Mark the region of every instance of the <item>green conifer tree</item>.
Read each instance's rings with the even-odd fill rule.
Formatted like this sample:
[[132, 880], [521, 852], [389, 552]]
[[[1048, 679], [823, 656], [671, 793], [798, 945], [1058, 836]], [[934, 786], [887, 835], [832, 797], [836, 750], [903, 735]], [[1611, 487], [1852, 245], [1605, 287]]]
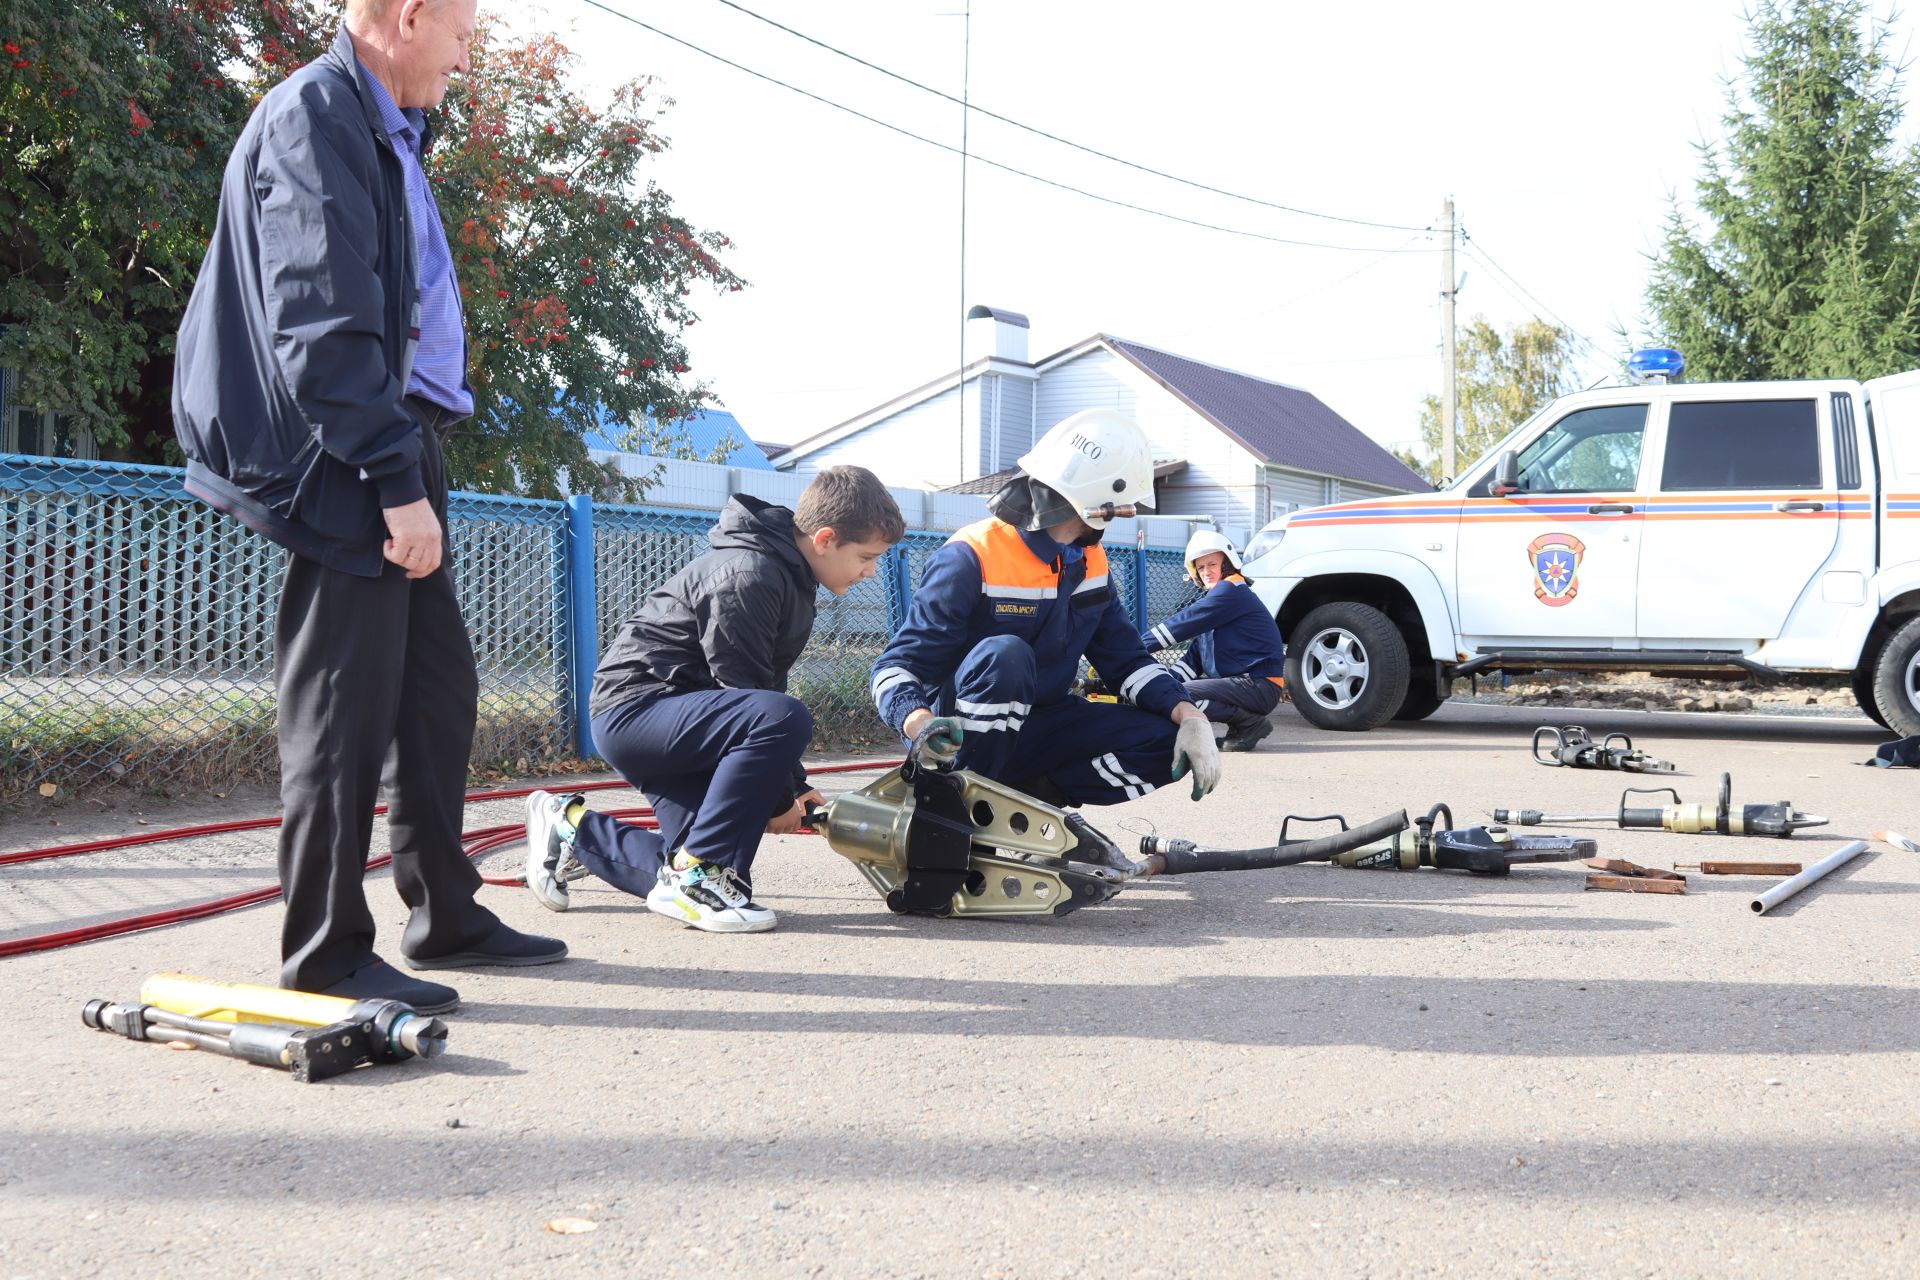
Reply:
[[1696, 185], [1697, 222], [1674, 200], [1647, 287], [1644, 326], [1650, 337], [1683, 351], [1689, 377], [1705, 380], [1881, 375], [1920, 365], [1920, 153], [1897, 139], [1904, 108], [1901, 73], [1888, 48], [1889, 32], [1872, 17], [1864, 0], [1759, 0], [1752, 17], [1743, 75], [1729, 86], [1725, 139], [1700, 144], [1705, 168]]

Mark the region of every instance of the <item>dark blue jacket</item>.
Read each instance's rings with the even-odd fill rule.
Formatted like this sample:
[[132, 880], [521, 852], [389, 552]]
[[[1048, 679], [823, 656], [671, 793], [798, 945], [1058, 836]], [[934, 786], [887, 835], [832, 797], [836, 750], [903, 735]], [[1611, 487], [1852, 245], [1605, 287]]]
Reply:
[[173, 418], [187, 462], [186, 490], [297, 553], [332, 568], [370, 577], [381, 574], [386, 530], [381, 510], [423, 498], [421, 428], [402, 403], [418, 335], [417, 246], [409, 220], [404, 171], [344, 28], [328, 51], [269, 92], [249, 119], [227, 163], [214, 233], [187, 307], [176, 347]]
[[1204, 592], [1200, 599], [1185, 607], [1140, 638], [1149, 648], [1169, 648], [1185, 640], [1193, 640], [1190, 651], [1174, 669], [1181, 678], [1250, 676], [1270, 678], [1284, 675], [1284, 648], [1274, 619], [1242, 577], [1233, 573]]
[[1185, 690], [1143, 649], [1118, 595], [1111, 590], [1106, 552], [1100, 547], [1060, 546], [1043, 532], [1022, 531], [992, 516], [960, 530], [929, 557], [905, 623], [877, 659], [870, 688], [882, 719], [897, 732], [913, 710], [924, 706], [943, 716], [954, 709], [957, 670], [975, 645], [990, 637], [1012, 635], [1032, 645], [1036, 660], [1035, 706], [1066, 699], [1084, 654], [1107, 684], [1146, 710], [1165, 715], [1186, 698]]

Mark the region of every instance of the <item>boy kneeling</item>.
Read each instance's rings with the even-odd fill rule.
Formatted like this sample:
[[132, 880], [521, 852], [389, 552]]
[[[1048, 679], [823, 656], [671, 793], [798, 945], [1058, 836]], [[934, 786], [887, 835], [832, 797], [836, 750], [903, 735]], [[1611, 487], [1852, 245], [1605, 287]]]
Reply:
[[708, 537], [713, 547], [654, 590], [621, 628], [597, 667], [590, 697], [591, 731], [599, 753], [650, 800], [659, 825], [657, 836], [587, 810], [581, 797], [536, 792], [528, 798], [526, 881], [549, 910], [567, 910], [569, 858], [618, 888], [645, 898], [650, 909], [708, 932], [758, 932], [774, 928], [775, 914], [752, 899], [750, 872], [761, 833], [788, 834], [800, 827], [806, 802], [821, 803], [800, 764], [813, 732], [809, 709], [785, 692], [789, 672], [811, 637], [817, 585], [838, 596], [876, 572], [879, 559], [905, 532], [895, 500], [872, 472], [850, 465], [821, 471], [791, 511], [743, 494], [732, 497]]

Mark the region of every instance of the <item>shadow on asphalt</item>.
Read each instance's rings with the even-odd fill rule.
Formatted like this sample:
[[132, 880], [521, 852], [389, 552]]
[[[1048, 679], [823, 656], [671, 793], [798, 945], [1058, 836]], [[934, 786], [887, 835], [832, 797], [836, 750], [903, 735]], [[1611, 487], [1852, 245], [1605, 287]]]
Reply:
[[[1270, 976], [1221, 974], [1151, 983], [1043, 983], [862, 974], [719, 971], [581, 962], [565, 975], [571, 983], [627, 989], [634, 1002], [618, 1006], [474, 1003], [464, 1013], [489, 1023], [560, 1028], [858, 1035], [1059, 1036], [1270, 1046], [1358, 1046], [1417, 1053], [1561, 1057], [1662, 1054], [1832, 1056], [1862, 1053], [1908, 1053], [1920, 1049], [1920, 992], [1859, 984], [1800, 984], [1629, 979], [1466, 978], [1399, 974]], [[697, 997], [699, 993], [804, 999], [815, 1008], [726, 1009]], [[866, 1001], [912, 1007], [875, 1008]]]
[[1641, 712], [1575, 707], [1519, 707], [1461, 703], [1443, 709], [1428, 721], [1405, 723], [1392, 722], [1363, 734], [1317, 730], [1294, 712], [1279, 717], [1279, 724], [1300, 734], [1286, 745], [1332, 742], [1370, 743], [1380, 739], [1429, 738], [1436, 735], [1472, 739], [1498, 738], [1526, 751], [1534, 726], [1578, 724], [1591, 730], [1597, 739], [1603, 732], [1624, 732], [1635, 739], [1646, 738], [1734, 739], [1752, 742], [1877, 743], [1894, 739], [1897, 735], [1867, 720], [1806, 716], [1758, 716], [1707, 713]]
[[[1589, 1199], [1679, 1204], [1718, 1215], [1747, 1200], [1826, 1213], [1834, 1204], [1913, 1205], [1910, 1143], [1899, 1133], [1879, 1139], [1797, 1139], [1735, 1134], [1635, 1139], [1619, 1133], [1535, 1141], [1510, 1136], [1442, 1141], [1416, 1135], [1371, 1139], [1324, 1128], [1304, 1136], [1274, 1137], [1257, 1114], [1246, 1115], [1231, 1143], [1186, 1124], [1200, 1106], [1176, 1096], [1151, 1121], [1167, 1128], [1037, 1137], [1014, 1127], [994, 1136], [930, 1134], [925, 1123], [892, 1131], [885, 1096], [871, 1095], [876, 1112], [861, 1130], [794, 1130], [710, 1128], [698, 1140], [614, 1115], [593, 1135], [547, 1132], [538, 1121], [465, 1123], [457, 1131], [423, 1119], [389, 1133], [359, 1133], [339, 1150], [309, 1150], [266, 1119], [212, 1126], [175, 1119], [61, 1132], [53, 1160], [43, 1131], [0, 1125], [0, 1168], [0, 1174], [21, 1196], [69, 1196], [89, 1204], [101, 1197], [101, 1170], [111, 1170], [116, 1205], [178, 1205], [189, 1214], [210, 1203], [259, 1207], [267, 1195], [299, 1196], [303, 1203], [389, 1206], [400, 1193], [415, 1203], [467, 1204], [504, 1196], [508, 1214], [551, 1202], [557, 1185], [592, 1175], [632, 1193], [634, 1208], [616, 1203], [604, 1214], [618, 1224], [625, 1209], [656, 1231], [664, 1219], [648, 1199], [718, 1184], [736, 1205], [763, 1207], [770, 1187], [796, 1204], [799, 1226], [813, 1230], [810, 1199], [837, 1206], [850, 1197], [876, 1216], [887, 1208], [883, 1192], [893, 1179], [944, 1195], [945, 1212], [966, 1220], [969, 1187], [986, 1200], [1027, 1183], [1073, 1207], [1116, 1189], [1148, 1199], [1198, 1193], [1201, 1206], [1234, 1189], [1260, 1189], [1273, 1213], [1298, 1217], [1297, 1230], [1320, 1229], [1318, 1199], [1291, 1200], [1292, 1193], [1352, 1193], [1370, 1212], [1391, 1213], [1394, 1196], [1471, 1192], [1464, 1214], [1488, 1200], [1572, 1215]], [[622, 1274], [620, 1267], [566, 1266], [547, 1253], [535, 1271]], [[873, 1082], [827, 1078], [820, 1091], [866, 1091]], [[985, 1088], [951, 1098], [956, 1117], [986, 1097]], [[1392, 1088], [1358, 1096], [1357, 1104], [1395, 1105]], [[401, 1177], [419, 1167], [428, 1158], [432, 1175]], [[639, 1097], [640, 1109], [662, 1110], [657, 1100]], [[1082, 1165], [1097, 1146], [1098, 1166]]]

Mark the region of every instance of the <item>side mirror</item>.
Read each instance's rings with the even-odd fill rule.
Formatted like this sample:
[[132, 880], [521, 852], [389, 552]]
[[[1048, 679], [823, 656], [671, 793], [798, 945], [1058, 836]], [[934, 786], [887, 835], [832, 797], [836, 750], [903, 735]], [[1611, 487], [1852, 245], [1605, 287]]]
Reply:
[[1516, 454], [1511, 450], [1504, 450], [1498, 455], [1495, 471], [1489, 488], [1490, 496], [1503, 497], [1522, 491], [1518, 478]]

